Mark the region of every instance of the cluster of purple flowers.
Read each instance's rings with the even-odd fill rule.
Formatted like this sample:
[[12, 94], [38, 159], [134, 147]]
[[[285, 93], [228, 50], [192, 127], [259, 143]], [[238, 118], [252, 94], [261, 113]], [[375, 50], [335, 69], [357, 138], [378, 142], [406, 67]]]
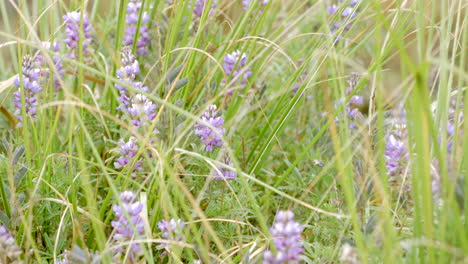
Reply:
[[[119, 100], [121, 104], [117, 109], [127, 114], [135, 128], [139, 128], [146, 129], [151, 126], [157, 114], [157, 105], [145, 96], [142, 94], [137, 94], [133, 98], [126, 86], [134, 87], [137, 91], [148, 92], [148, 88], [141, 82], [135, 81], [136, 77], [140, 72], [140, 69], [138, 61], [131, 52], [131, 49], [127, 47], [122, 51], [122, 67], [117, 70], [117, 76], [121, 82], [125, 83], [125, 85], [115, 84], [115, 86], [119, 91]], [[157, 132], [154, 128], [152, 132]], [[147, 132], [146, 130], [141, 132]]]
[[386, 138], [385, 149], [385, 157], [387, 173], [390, 176], [396, 176], [403, 175], [408, 168], [408, 163], [409, 155], [407, 147], [406, 138], [406, 133], [396, 130], [398, 131], [393, 131], [387, 134]]
[[[122, 53], [122, 67], [117, 70], [117, 78], [126, 85], [116, 84], [114, 85], [119, 91], [119, 100], [121, 104], [117, 109], [123, 112], [125, 117], [129, 119], [134, 128], [138, 129], [141, 135], [145, 135], [151, 128], [151, 133], [158, 133], [157, 129], [154, 127], [153, 122], [157, 114], [157, 105], [155, 104], [143, 94], [137, 94], [133, 97], [127, 87], [129, 86], [134, 87], [137, 91], [148, 92], [148, 88], [140, 82], [135, 80], [140, 71], [139, 63], [131, 52], [131, 47], [125, 47]], [[120, 169], [126, 166], [133, 164], [132, 172], [132, 176], [136, 176], [135, 172], [143, 170], [142, 166], [143, 164], [142, 159], [135, 160], [135, 157], [140, 147], [137, 143], [137, 139], [132, 136], [128, 142], [126, 142], [122, 139], [119, 140], [121, 157], [117, 158], [114, 164], [115, 168]], [[151, 136], [150, 141], [154, 140]]]
[[216, 105], [210, 105], [201, 117], [201, 121], [198, 121], [195, 126], [195, 134], [199, 136], [201, 141], [205, 146], [205, 151], [213, 151], [215, 147], [220, 147], [223, 146], [222, 137], [225, 133], [225, 129], [222, 127], [224, 123], [224, 118], [218, 115], [217, 109]]
[[[25, 111], [28, 116], [35, 120], [37, 111], [38, 101], [38, 95], [42, 90], [39, 79], [40, 73], [39, 69], [36, 68], [37, 63], [38, 62], [28, 55], [23, 58], [22, 67], [22, 82], [24, 89], [24, 93]], [[16, 108], [15, 114], [19, 122], [17, 126], [22, 127], [23, 118], [22, 113], [21, 86], [20, 76], [18, 76], [14, 82], [15, 86], [19, 88], [16, 92], [13, 93], [13, 101]]]
[[[356, 121], [360, 115], [359, 107], [363, 104], [363, 97], [355, 94], [359, 78], [359, 76], [355, 73], [351, 73], [351, 77], [348, 81], [348, 86], [346, 89], [346, 97], [352, 96], [346, 103], [345, 108], [345, 112], [346, 116], [349, 121], [349, 128], [354, 129], [356, 126], [355, 120]], [[342, 98], [336, 102], [336, 107], [339, 107], [345, 102], [345, 98]], [[335, 120], [337, 122], [344, 119], [344, 118], [337, 117]]]
[[124, 46], [133, 47], [135, 39], [137, 35], [137, 28], [138, 30], [138, 39], [136, 43], [137, 53], [142, 56], [148, 54], [151, 40], [149, 29], [150, 19], [150, 15], [145, 12], [142, 14], [140, 26], [138, 29], [138, 23], [142, 6], [142, 0], [129, 0], [131, 1], [127, 4], [126, 23], [127, 26], [124, 33], [123, 44]]
[[138, 61], [132, 53], [131, 48], [127, 47], [123, 49], [121, 60], [122, 67], [117, 70], [117, 78], [126, 85], [116, 84], [115, 83], [115, 87], [119, 90], [120, 95], [119, 100], [121, 104], [117, 109], [124, 112], [128, 112], [128, 109], [131, 104], [132, 100], [128, 88], [125, 86], [130, 86], [147, 93], [148, 88], [144, 86], [142, 82], [136, 81], [135, 82], [136, 76], [140, 74], [140, 67]]
[[[464, 130], [459, 127], [463, 124], [464, 118], [463, 111], [458, 111], [458, 114], [457, 112], [456, 99], [454, 99], [450, 101], [450, 105], [448, 111], [447, 134], [448, 139], [447, 143], [448, 147], [448, 152], [451, 153], [453, 152], [455, 136], [458, 136], [458, 140], [461, 140]], [[463, 109], [463, 103], [462, 102], [458, 109]]]
[[[242, 53], [238, 50], [234, 52], [225, 56], [224, 61], [223, 67], [227, 76], [232, 78], [234, 84], [240, 81], [243, 86], [247, 83], [247, 79], [252, 75], [252, 71], [246, 66], [248, 57], [245, 53]], [[227, 82], [227, 79], [222, 81]]]
[[244, 10], [248, 9], [251, 4], [256, 1], [257, 4], [259, 5], [266, 6], [269, 2], [269, 0], [242, 0], [242, 4], [244, 8]]
[[[464, 115], [463, 111], [457, 111], [457, 109], [464, 109], [463, 98], [460, 102], [460, 104], [457, 108], [457, 101], [454, 97], [450, 102], [448, 110], [448, 117], [446, 129], [447, 143], [447, 148], [448, 154], [453, 154], [455, 148], [458, 144], [458, 146], [462, 145], [463, 137], [464, 130], [462, 129], [464, 120]], [[435, 200], [439, 196], [442, 190], [442, 186], [441, 173], [439, 164], [439, 160], [433, 160], [433, 164], [431, 172], [432, 181], [431, 182], [433, 197]], [[448, 175], [450, 175], [450, 178], [455, 178], [457, 165], [455, 164], [459, 161], [453, 159], [449, 156], [447, 159], [447, 165]], [[439, 136], [438, 141], [440, 142], [441, 138]]]
[[[219, 181], [228, 180], [233, 180], [237, 178], [237, 172], [226, 168], [222, 166], [217, 166], [213, 173], [214, 179]], [[222, 155], [221, 162], [226, 165], [232, 167], [234, 167], [233, 163], [227, 154], [223, 154], [225, 155]]]
[[117, 169], [121, 169], [127, 166], [133, 165], [133, 169], [131, 167], [132, 175], [135, 176], [135, 173], [142, 170], [143, 161], [141, 158], [137, 160], [135, 159], [139, 149], [139, 145], [137, 143], [137, 138], [131, 137], [127, 143], [122, 139], [119, 140], [119, 151], [121, 155], [114, 163], [114, 167]]
[[0, 225], [0, 263], [23, 263], [20, 259], [22, 252], [20, 248], [16, 245], [16, 241], [15, 239], [7, 229], [4, 225]]
[[[208, 5], [209, 1], [210, 0], [196, 0], [194, 5], [193, 12], [196, 16], [202, 16], [204, 10], [206, 5]], [[211, 4], [211, 8], [209, 12], [209, 16], [212, 16], [217, 5], [217, 0], [212, 0]]]
[[[53, 76], [54, 87], [57, 88], [60, 86], [60, 81], [65, 73], [62, 60], [58, 55], [54, 55], [52, 59], [54, 64], [49, 64], [49, 62], [45, 59], [43, 55], [39, 54], [37, 57], [38, 66], [40, 70], [40, 75], [43, 82], [46, 86], [51, 75]], [[59, 43], [55, 42], [54, 43], [46, 42], [42, 42], [42, 46], [47, 50], [56, 53], [59, 51], [60, 47]]]
[[[117, 243], [127, 243], [136, 239], [140, 239], [144, 237], [144, 227], [145, 225], [143, 219], [140, 214], [143, 210], [144, 205], [136, 200], [136, 195], [130, 191], [125, 191], [120, 194], [121, 205], [117, 204], [113, 205], [113, 210], [116, 216], [116, 220], [112, 221], [111, 224], [114, 228], [115, 232], [112, 239]], [[115, 258], [119, 259], [127, 256], [130, 260], [134, 260], [141, 255], [141, 244], [132, 242], [130, 246], [120, 246], [117, 248]]]
[[[63, 18], [66, 24], [66, 31], [65, 33], [67, 38], [64, 41], [70, 51], [65, 55], [72, 59], [78, 58], [79, 47], [80, 41], [80, 32], [82, 26], [83, 34], [83, 38], [81, 41], [83, 58], [87, 61], [88, 56], [85, 56], [91, 54], [90, 48], [93, 42], [92, 37], [92, 33], [93, 28], [86, 13], [75, 12], [70, 12], [63, 16]], [[81, 16], [83, 16], [83, 21], [81, 21]]]
[[[157, 114], [157, 105], [155, 104], [145, 96], [141, 94], [137, 94], [133, 100], [132, 104], [128, 109], [128, 113], [131, 119], [132, 124], [137, 128], [143, 128], [144, 131], [144, 132], [148, 132], [144, 128], [150, 128], [152, 125], [152, 123], [155, 118]], [[152, 132], [157, 132], [154, 128]]]
[[265, 251], [263, 264], [289, 264], [300, 263], [303, 250], [302, 245], [303, 247], [301, 236], [303, 229], [302, 225], [294, 221], [294, 212], [287, 210], [289, 211], [279, 211], [276, 215], [274, 223], [270, 230], [277, 253], [276, 255], [271, 251]]
[[[168, 221], [164, 220], [158, 222], [158, 228], [163, 232], [162, 235], [163, 238], [168, 240], [175, 241], [177, 242], [182, 240], [183, 236], [183, 229], [185, 226], [185, 222], [179, 219], [172, 219]], [[160, 248], [169, 248], [171, 244], [162, 244]]]
[[[357, 0], [352, 0], [349, 2], [349, 6], [345, 7], [341, 13], [341, 21], [337, 22], [332, 25], [331, 30], [332, 32], [336, 30], [342, 26], [343, 24], [345, 30], [349, 30], [350, 29], [352, 25], [349, 21], [349, 20], [353, 19], [356, 15], [356, 11], [355, 7], [360, 2]], [[328, 7], [328, 13], [331, 15], [335, 15], [341, 7], [338, 5], [334, 4]], [[340, 1], [343, 2], [343, 0]]]

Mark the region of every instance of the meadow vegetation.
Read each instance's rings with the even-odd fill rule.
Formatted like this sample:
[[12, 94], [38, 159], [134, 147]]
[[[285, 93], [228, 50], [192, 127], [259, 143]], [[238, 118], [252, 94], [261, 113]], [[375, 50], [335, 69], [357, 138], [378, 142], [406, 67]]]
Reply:
[[466, 204], [468, 161], [468, 123], [463, 121], [468, 109], [468, 44], [468, 2], [459, 0], [157, 0], [17, 0], [0, 0], [0, 263], [326, 263], [468, 263], [468, 229]]

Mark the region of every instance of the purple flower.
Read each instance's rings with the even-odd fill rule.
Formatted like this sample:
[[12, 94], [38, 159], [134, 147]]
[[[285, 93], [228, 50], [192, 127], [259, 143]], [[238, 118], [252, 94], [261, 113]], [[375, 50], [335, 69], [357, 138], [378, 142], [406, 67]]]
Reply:
[[90, 52], [90, 47], [93, 42], [91, 32], [93, 28], [86, 13], [83, 14], [83, 21], [81, 21], [81, 12], [70, 12], [63, 16], [63, 18], [66, 24], [66, 38], [64, 42], [67, 46], [69, 50], [66, 56], [72, 59], [78, 58], [78, 48], [80, 37], [81, 25], [83, 29], [83, 40], [81, 41], [83, 58], [89, 58]]
[[138, 152], [140, 147], [138, 146], [136, 138], [131, 137], [127, 143], [122, 139], [119, 140], [120, 147], [119, 150], [121, 156], [115, 160], [114, 165], [115, 169], [121, 169], [133, 165], [132, 172], [134, 177], [135, 173], [143, 170], [142, 166], [143, 162], [141, 158], [137, 159], [136, 160], [136, 156]]
[[55, 263], [58, 264], [71, 264], [71, 263], [68, 258], [68, 256], [65, 256], [63, 259]]
[[[363, 97], [358, 95], [354, 95], [346, 102], [345, 109], [346, 117], [349, 121], [349, 128], [353, 129], [357, 125], [353, 122], [356, 121], [360, 115], [359, 107], [363, 104]], [[346, 97], [348, 97], [355, 92], [359, 79], [359, 75], [352, 73], [350, 78], [348, 81], [348, 86], [346, 89]], [[345, 98], [342, 98], [335, 103], [337, 108], [341, 106], [345, 102]], [[344, 117], [336, 117], [335, 121], [337, 122], [344, 119]]]
[[[140, 215], [144, 206], [142, 203], [136, 201], [136, 195], [130, 191], [125, 191], [120, 194], [121, 205], [117, 204], [113, 205], [113, 210], [116, 216], [116, 220], [112, 221], [111, 224], [115, 231], [112, 239], [117, 243], [125, 243], [136, 239], [140, 239], [144, 237], [144, 223], [143, 219]], [[128, 248], [124, 248], [124, 246], [118, 248], [115, 257], [118, 259], [127, 256], [130, 260], [134, 260], [141, 255], [141, 245], [138, 243], [132, 243]]]
[[15, 114], [19, 122], [17, 126], [22, 127], [23, 118], [22, 114], [22, 110], [21, 89], [24, 88], [24, 92], [25, 110], [26, 114], [34, 120], [36, 119], [37, 108], [38, 102], [38, 95], [42, 90], [39, 80], [40, 70], [36, 68], [37, 61], [29, 56], [24, 56], [22, 64], [22, 82], [23, 86], [21, 88], [21, 84], [19, 76], [16, 77], [14, 82], [15, 86], [19, 88], [16, 92], [13, 93], [13, 101], [16, 108]]
[[[226, 168], [222, 166], [217, 166], [217, 168], [213, 173], [214, 178], [219, 181], [224, 180], [233, 180], [237, 178], [237, 172]], [[227, 154], [224, 154], [221, 159], [221, 162], [228, 166], [233, 167], [235, 167], [234, 166]]]
[[269, 3], [269, 0], [242, 0], [242, 4], [244, 8], [244, 10], [248, 9], [251, 4], [256, 1], [257, 3], [257, 4], [265, 6], [266, 5]]
[[[208, 4], [209, 0], [196, 0], [195, 3], [194, 7], [193, 12], [196, 16], [202, 16], [205, 6], [206, 5]], [[209, 16], [212, 16], [214, 13], [214, 9], [216, 8], [217, 4], [217, 0], [212, 0], [211, 8], [209, 12]]]
[[387, 134], [386, 138], [385, 151], [385, 157], [387, 172], [388, 175], [391, 176], [403, 175], [407, 168], [408, 160], [409, 156], [405, 139], [404, 133], [400, 132], [394, 132]]
[[[198, 121], [195, 125], [195, 134], [199, 136], [202, 143], [206, 146], [204, 151], [213, 151], [215, 147], [221, 147], [223, 144], [222, 137], [225, 133], [225, 129], [221, 127], [224, 125], [224, 120], [222, 117], [218, 116], [217, 109], [216, 105], [210, 105], [201, 117], [201, 121]], [[208, 123], [211, 127], [207, 126]]]
[[140, 74], [140, 69], [138, 61], [132, 53], [130, 47], [125, 47], [123, 50], [121, 59], [122, 67], [117, 70], [117, 76], [120, 81], [127, 85], [115, 84], [115, 86], [119, 91], [119, 100], [121, 104], [117, 109], [124, 112], [128, 112], [128, 108], [131, 106], [132, 100], [127, 86], [133, 87], [138, 90], [145, 92], [149, 91], [147, 87], [143, 86], [142, 82], [135, 81], [136, 76]]
[[141, 23], [139, 29], [138, 26], [138, 22], [141, 10], [142, 4], [141, 0], [131, 0], [127, 5], [126, 23], [127, 27], [125, 30], [123, 40], [123, 45], [126, 46], [133, 47], [137, 31], [137, 27], [139, 30], [138, 39], [136, 46], [139, 55], [146, 55], [149, 51], [149, 46], [151, 41], [151, 37], [149, 33], [149, 29], [150, 15], [145, 12], [142, 15]]
[[20, 259], [20, 257], [22, 254], [21, 249], [16, 245], [16, 241], [14, 237], [9, 233], [7, 229], [4, 225], [0, 225], [0, 263], [22, 263]]
[[[247, 83], [247, 79], [252, 75], [250, 68], [246, 67], [247, 60], [248, 58], [246, 54], [242, 53], [238, 50], [234, 52], [225, 56], [224, 61], [223, 67], [227, 76], [232, 78], [234, 83], [241, 81], [241, 83], [243, 86]], [[224, 82], [228, 82], [225, 79]]]
[[[152, 125], [152, 123], [155, 118], [157, 114], [157, 105], [151, 101], [145, 96], [141, 94], [137, 94], [134, 99], [131, 105], [128, 109], [128, 113], [131, 119], [132, 124], [137, 128], [150, 128]], [[152, 131], [157, 133], [157, 129]], [[147, 130], [143, 132], [148, 132]]]
[[[356, 16], [356, 10], [355, 6], [358, 4], [358, 0], [352, 0], [349, 4], [349, 6], [345, 7], [342, 9], [341, 16], [341, 20], [333, 23], [330, 30], [332, 33], [336, 31], [340, 28], [343, 27], [345, 32], [350, 30], [353, 24], [349, 21]], [[343, 8], [340, 5], [333, 4], [329, 6], [328, 6], [327, 10], [330, 15], [335, 15], [340, 8]], [[338, 42], [343, 38], [339, 37], [335, 41]]]
[[289, 264], [300, 263], [303, 251], [301, 237], [303, 229], [302, 225], [294, 221], [294, 213], [291, 211], [279, 211], [275, 218], [275, 222], [270, 230], [277, 253], [276, 255], [271, 251], [265, 251], [263, 264]]
[[[52, 65], [45, 59], [43, 55], [39, 54], [37, 57], [37, 59], [40, 71], [39, 73], [43, 81], [44, 85], [48, 85], [47, 84], [52, 73], [54, 83], [54, 87], [57, 88], [60, 86], [60, 81], [65, 73], [63, 66], [62, 60], [59, 56], [55, 55], [52, 57], [53, 63]], [[52, 43], [48, 42], [42, 42], [42, 46], [47, 50], [56, 53], [60, 50], [60, 44], [56, 42]]]
[[328, 6], [327, 10], [330, 15], [331, 15], [335, 14], [338, 9], [338, 6], [334, 4], [329, 6]]
[[[447, 133], [448, 141], [447, 139], [448, 151], [450, 153], [454, 152], [453, 151], [455, 137], [458, 136], [458, 140], [460, 141], [463, 137], [462, 136], [464, 131], [461, 128], [464, 121], [464, 118], [463, 111], [457, 111], [457, 103], [455, 98], [450, 101], [450, 105], [448, 111]], [[463, 104], [462, 102], [458, 109], [463, 109]]]
[[[162, 238], [169, 240], [176, 241], [181, 241], [183, 236], [183, 229], [185, 226], [185, 222], [179, 219], [172, 219], [168, 221], [164, 220], [158, 222], [158, 228], [163, 232], [162, 234]], [[170, 244], [163, 244], [158, 248], [170, 247]]]

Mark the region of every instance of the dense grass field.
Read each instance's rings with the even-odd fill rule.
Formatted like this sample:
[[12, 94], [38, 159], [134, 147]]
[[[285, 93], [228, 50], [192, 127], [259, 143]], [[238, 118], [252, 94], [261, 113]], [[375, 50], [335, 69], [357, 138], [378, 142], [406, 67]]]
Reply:
[[348, 263], [468, 263], [467, 182], [468, 123], [463, 121], [468, 109], [468, 11], [468, 1], [461, 0], [142, 0], [6, 0], [0, 1], [0, 263]]

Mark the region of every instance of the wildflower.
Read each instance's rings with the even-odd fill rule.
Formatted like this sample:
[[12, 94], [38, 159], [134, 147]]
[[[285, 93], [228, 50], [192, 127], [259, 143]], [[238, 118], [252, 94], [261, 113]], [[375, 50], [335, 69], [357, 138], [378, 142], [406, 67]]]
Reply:
[[244, 8], [244, 10], [248, 9], [249, 7], [252, 3], [252, 2], [257, 1], [257, 4], [265, 6], [269, 3], [269, 0], [242, 0], [242, 4]]
[[[217, 166], [217, 168], [213, 173], [215, 180], [233, 180], [237, 178], [237, 172], [226, 168], [222, 166]], [[224, 154], [221, 159], [221, 162], [228, 166], [233, 167], [235, 167], [234, 166], [227, 154]]]
[[294, 221], [294, 213], [291, 211], [279, 211], [276, 215], [275, 222], [270, 230], [277, 253], [276, 255], [271, 251], [265, 251], [263, 264], [289, 264], [300, 263], [303, 250], [302, 246], [301, 235], [303, 228], [300, 224]]
[[119, 152], [120, 150], [121, 157], [117, 158], [115, 162], [114, 161], [114, 166], [116, 169], [120, 169], [125, 167], [128, 166], [133, 165], [132, 172], [134, 173], [143, 169], [142, 167], [143, 163], [142, 159], [135, 160], [139, 149], [139, 147], [137, 143], [137, 139], [133, 137], [131, 137], [128, 142], [126, 142], [122, 139], [119, 140], [120, 147]]
[[[352, 24], [348, 21], [356, 16], [356, 9], [353, 7], [358, 4], [358, 0], [354, 0], [349, 3], [350, 6], [345, 7], [341, 13], [341, 21], [334, 23], [332, 27], [331, 26], [331, 31], [334, 31], [343, 25], [344, 25], [345, 30], [349, 30], [350, 29]], [[328, 6], [327, 10], [330, 15], [333, 15], [337, 13], [337, 12], [340, 8], [338, 5], [334, 4], [329, 6]]]
[[68, 256], [63, 256], [65, 257], [61, 260], [55, 263], [58, 264], [71, 264], [71, 263], [68, 258]]
[[[359, 107], [363, 104], [364, 101], [362, 96], [358, 95], [353, 95], [346, 103], [345, 108], [345, 112], [346, 116], [350, 122], [348, 127], [352, 129], [356, 127], [356, 124], [353, 122], [356, 121], [360, 115]], [[351, 77], [348, 81], [348, 86], [346, 89], [346, 97], [347, 97], [354, 93], [357, 87], [359, 76], [355, 73], [351, 73]], [[342, 98], [335, 103], [337, 107], [341, 105], [345, 102], [345, 98]], [[334, 120], [337, 122], [344, 119], [343, 117], [338, 117]]]
[[[221, 147], [223, 144], [221, 136], [225, 134], [225, 129], [222, 127], [224, 123], [224, 118], [218, 116], [217, 109], [216, 105], [210, 105], [201, 117], [201, 121], [197, 122], [195, 126], [195, 134], [199, 136], [201, 141], [205, 146], [205, 151], [209, 152], [214, 150], [214, 147]], [[211, 127], [207, 126], [208, 123]]]
[[[343, 8], [340, 17], [341, 17], [339, 21], [333, 23], [330, 27], [330, 32], [333, 33], [338, 31], [338, 29], [342, 28], [344, 33], [350, 30], [352, 26], [352, 22], [350, 22], [355, 16], [356, 18], [356, 12], [357, 8], [355, 7], [358, 3], [358, 0], [353, 0], [349, 2], [349, 6]], [[341, 7], [338, 5], [335, 4], [328, 6], [327, 10], [330, 16], [332, 16], [336, 14]], [[344, 37], [339, 36], [335, 39], [334, 43], [336, 44], [340, 42], [343, 38]]]
[[[463, 111], [457, 111], [457, 107], [456, 105], [457, 103], [455, 98], [450, 101], [450, 105], [448, 111], [447, 134], [448, 139], [447, 143], [448, 147], [448, 152], [451, 153], [453, 152], [454, 142], [456, 136], [458, 136], [458, 140], [462, 139], [461, 135], [463, 135], [464, 130], [460, 128], [462, 123], [464, 122], [464, 118]], [[463, 102], [459, 107], [459, 109], [463, 109]]]
[[146, 128], [150, 127], [157, 114], [157, 105], [152, 102], [145, 96], [141, 94], [137, 94], [134, 99], [132, 103], [131, 107], [128, 108], [128, 112], [131, 118], [132, 124], [137, 128]]
[[[54, 55], [52, 59], [54, 64], [50, 65], [43, 55], [39, 54], [37, 57], [37, 59], [40, 71], [38, 72], [43, 80], [44, 85], [47, 85], [51, 74], [51, 69], [55, 69], [52, 72], [54, 87], [57, 88], [60, 86], [60, 81], [65, 73], [62, 60], [58, 55]], [[56, 53], [60, 50], [60, 44], [56, 42], [52, 43], [48, 42], [43, 42], [42, 45], [46, 50]]]
[[7, 229], [4, 225], [0, 225], [0, 263], [21, 263], [23, 262], [19, 259], [22, 254], [21, 250], [16, 244], [15, 238], [9, 233]]
[[[125, 191], [120, 194], [120, 198], [122, 205], [114, 204], [113, 209], [116, 216], [116, 220], [112, 221], [111, 224], [114, 228], [115, 232], [112, 239], [117, 243], [127, 243], [130, 241], [144, 237], [144, 223], [143, 219], [140, 215], [143, 209], [144, 205], [136, 200], [136, 195], [130, 191]], [[128, 248], [119, 247], [115, 256], [118, 259], [122, 257], [127, 256], [130, 260], [134, 260], [141, 255], [141, 244], [133, 242]]]
[[[202, 16], [205, 6], [206, 5], [208, 4], [209, 0], [196, 0], [195, 3], [194, 7], [193, 12], [196, 16]], [[212, 0], [211, 8], [209, 12], [209, 16], [212, 16], [214, 13], [214, 9], [216, 8], [217, 4], [217, 0]]]
[[[182, 234], [183, 229], [185, 226], [185, 222], [179, 219], [172, 219], [168, 221], [164, 220], [158, 222], [158, 228], [163, 232], [162, 235], [163, 238], [168, 240], [177, 241], [181, 241], [183, 233]], [[170, 244], [164, 244], [159, 248], [170, 247]]]
[[[38, 94], [43, 90], [39, 82], [39, 70], [35, 67], [37, 62], [29, 56], [24, 56], [22, 64], [22, 81], [24, 89], [24, 94], [25, 110], [26, 114], [34, 120], [36, 119], [37, 108], [38, 102]], [[16, 92], [13, 93], [13, 101], [16, 108], [15, 114], [19, 122], [17, 126], [22, 127], [23, 118], [22, 113], [21, 86], [19, 75], [14, 82], [15, 86], [19, 88]]]
[[407, 167], [408, 159], [408, 151], [406, 145], [405, 139], [402, 133], [392, 132], [387, 134], [386, 138], [385, 149], [385, 155], [387, 174], [391, 176], [403, 175]]
[[80, 35], [81, 25], [83, 30], [83, 38], [81, 42], [82, 48], [82, 54], [84, 59], [89, 57], [86, 55], [90, 55], [90, 47], [93, 42], [91, 32], [93, 28], [86, 13], [83, 14], [83, 21], [81, 21], [81, 13], [74, 11], [75, 12], [70, 12], [63, 16], [63, 18], [66, 24], [66, 31], [65, 33], [67, 37], [64, 42], [67, 46], [69, 50], [66, 56], [72, 59], [78, 58], [78, 54]]
[[137, 31], [137, 27], [139, 30], [138, 39], [136, 46], [138, 54], [142, 56], [147, 54], [149, 51], [149, 46], [151, 41], [151, 37], [149, 31], [149, 27], [150, 15], [145, 12], [142, 15], [141, 23], [139, 29], [138, 26], [138, 22], [142, 5], [142, 0], [131, 0], [127, 5], [126, 23], [127, 27], [125, 30], [123, 40], [123, 45], [126, 46], [133, 47]]
[[[247, 79], [252, 75], [250, 68], [246, 67], [247, 60], [248, 58], [246, 54], [242, 53], [238, 50], [234, 52], [225, 56], [224, 61], [223, 67], [227, 76], [232, 77], [234, 83], [241, 81], [241, 83], [243, 86], [247, 83]], [[226, 80], [223, 81], [226, 82]]]
[[117, 109], [124, 112], [127, 112], [130, 105], [131, 105], [132, 99], [128, 90], [126, 86], [130, 86], [136, 89], [145, 92], [149, 91], [147, 87], [143, 86], [142, 82], [135, 81], [136, 76], [140, 74], [140, 67], [138, 61], [132, 53], [131, 48], [127, 47], [123, 49], [121, 61], [122, 67], [117, 70], [117, 76], [120, 81], [127, 85], [115, 84], [115, 86], [119, 91], [120, 95], [119, 100], [121, 104]]

